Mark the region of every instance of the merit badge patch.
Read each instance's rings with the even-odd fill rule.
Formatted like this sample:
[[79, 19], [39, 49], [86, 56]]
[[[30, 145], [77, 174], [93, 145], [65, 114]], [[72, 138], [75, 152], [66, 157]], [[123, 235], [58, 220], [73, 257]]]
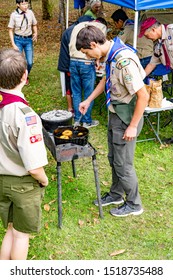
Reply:
[[132, 80], [132, 75], [128, 74], [127, 73], [124, 77], [124, 81], [127, 83], [130, 83]]
[[31, 137], [30, 136], [30, 141], [31, 143], [35, 143], [41, 141], [42, 139], [42, 138], [41, 134], [37, 134], [39, 135], [35, 135]]
[[29, 117], [25, 117], [26, 122], [27, 126], [33, 125], [37, 123], [37, 121], [36, 116], [27, 116]]
[[126, 66], [130, 64], [130, 60], [128, 59], [124, 59], [120, 60], [116, 65], [116, 68], [120, 70]]

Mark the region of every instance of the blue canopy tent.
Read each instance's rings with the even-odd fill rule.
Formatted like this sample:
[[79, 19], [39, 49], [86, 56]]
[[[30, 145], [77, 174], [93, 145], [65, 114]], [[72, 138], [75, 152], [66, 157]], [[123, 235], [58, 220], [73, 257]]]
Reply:
[[135, 11], [135, 19], [134, 32], [134, 36], [133, 45], [136, 49], [137, 37], [138, 24], [139, 16], [139, 12], [143, 10], [147, 10], [164, 9], [173, 8], [173, 0], [159, 0], [161, 1], [155, 0], [102, 0], [103, 2], [107, 2], [113, 4], [123, 7], [131, 9]]

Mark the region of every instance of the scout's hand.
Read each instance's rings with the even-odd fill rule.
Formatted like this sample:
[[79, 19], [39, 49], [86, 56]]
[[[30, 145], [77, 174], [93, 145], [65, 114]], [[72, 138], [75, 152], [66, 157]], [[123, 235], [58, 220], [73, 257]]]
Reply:
[[32, 40], [36, 42], [37, 42], [37, 35], [38, 34], [34, 33], [33, 34]]
[[90, 104], [91, 103], [87, 100], [84, 101], [79, 104], [79, 110], [81, 113], [81, 114], [85, 115], [85, 114], [87, 111]]
[[129, 125], [126, 130], [123, 136], [123, 139], [127, 141], [132, 141], [137, 135], [137, 127], [131, 126]]

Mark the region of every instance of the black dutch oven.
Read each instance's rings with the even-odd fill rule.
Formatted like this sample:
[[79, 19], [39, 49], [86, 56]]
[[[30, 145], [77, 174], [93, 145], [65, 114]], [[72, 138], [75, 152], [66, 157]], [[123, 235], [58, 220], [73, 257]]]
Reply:
[[72, 124], [72, 113], [65, 110], [55, 110], [47, 112], [41, 114], [41, 119], [43, 126], [48, 132], [53, 133], [55, 129], [59, 127], [60, 126], [68, 126]]
[[58, 145], [62, 144], [71, 143], [78, 145], [84, 146], [86, 145], [88, 141], [89, 131], [87, 128], [80, 126], [75, 126], [77, 127], [71, 126], [67, 126], [63, 127], [60, 127], [54, 130], [54, 136], [55, 144]]

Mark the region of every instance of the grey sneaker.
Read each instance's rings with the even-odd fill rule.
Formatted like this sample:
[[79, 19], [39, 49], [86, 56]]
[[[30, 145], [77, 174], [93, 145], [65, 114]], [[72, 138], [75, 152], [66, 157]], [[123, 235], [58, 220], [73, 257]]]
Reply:
[[138, 209], [134, 209], [129, 206], [125, 203], [123, 205], [117, 208], [114, 208], [110, 210], [110, 214], [114, 216], [120, 217], [124, 217], [130, 215], [139, 215], [143, 213], [143, 209], [142, 208]]
[[[112, 204], [118, 205], [119, 204], [124, 203], [124, 200], [122, 198], [118, 199], [119, 200], [113, 198], [113, 197], [108, 194], [110, 193], [106, 193], [101, 199], [101, 202], [102, 206], [106, 206]], [[97, 207], [98, 205], [98, 200], [95, 200], [94, 203]]]
[[90, 123], [83, 122], [85, 123], [83, 123], [83, 127], [88, 128], [86, 129], [97, 126], [98, 124], [99, 126], [99, 121], [98, 120], [94, 120]]

